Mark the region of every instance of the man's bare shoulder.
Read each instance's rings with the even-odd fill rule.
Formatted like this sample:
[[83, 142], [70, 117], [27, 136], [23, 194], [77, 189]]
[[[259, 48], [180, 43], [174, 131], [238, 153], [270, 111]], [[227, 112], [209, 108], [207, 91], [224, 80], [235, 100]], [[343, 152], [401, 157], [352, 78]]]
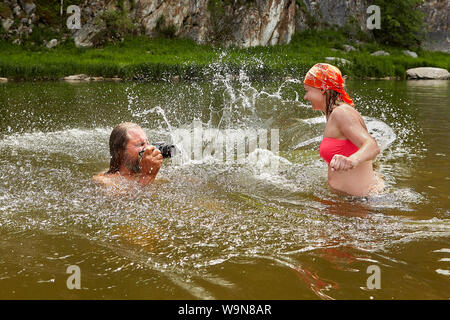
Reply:
[[[92, 177], [92, 181], [102, 186], [107, 187], [112, 187], [121, 189], [138, 186], [138, 180], [139, 176], [122, 176], [119, 172], [110, 174], [105, 171], [97, 174]], [[154, 181], [158, 184], [165, 183], [169, 181], [165, 179], [159, 179]]]
[[103, 172], [93, 176], [92, 180], [97, 183], [106, 186], [115, 186], [120, 178], [117, 174], [109, 174], [105, 172]]

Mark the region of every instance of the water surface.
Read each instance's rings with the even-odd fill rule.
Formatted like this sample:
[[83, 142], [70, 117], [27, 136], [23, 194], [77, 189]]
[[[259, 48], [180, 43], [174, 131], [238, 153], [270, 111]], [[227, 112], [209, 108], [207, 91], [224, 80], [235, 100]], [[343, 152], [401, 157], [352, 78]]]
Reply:
[[[66, 83], [62, 82], [8, 83], [0, 86], [0, 298], [51, 299], [87, 298], [190, 299], [448, 299], [450, 295], [450, 168], [449, 164], [450, 146], [449, 115], [450, 90], [449, 81], [348, 81], [348, 91], [382, 149], [373, 166], [385, 178], [386, 187], [382, 195], [362, 199], [334, 195], [327, 187], [327, 168], [317, 151], [325, 124], [325, 118], [303, 101], [304, 90], [300, 80], [251, 84], [242, 73], [240, 79], [217, 75], [213, 82], [145, 83]], [[271, 172], [263, 163], [278, 156], [269, 150], [260, 150], [255, 163], [227, 163], [206, 158], [177, 164], [165, 159], [156, 184], [144, 188], [125, 188], [117, 192], [105, 191], [91, 181], [92, 176], [107, 168], [109, 160], [108, 139], [113, 126], [123, 121], [132, 121], [142, 125], [151, 141], [168, 141], [176, 128], [189, 128], [194, 119], [202, 122], [204, 128], [235, 129], [279, 129], [281, 166], [278, 172]], [[381, 290], [370, 290], [366, 287], [367, 267], [378, 265], [381, 271]], [[66, 269], [71, 264], [81, 268], [81, 290], [68, 290]]]

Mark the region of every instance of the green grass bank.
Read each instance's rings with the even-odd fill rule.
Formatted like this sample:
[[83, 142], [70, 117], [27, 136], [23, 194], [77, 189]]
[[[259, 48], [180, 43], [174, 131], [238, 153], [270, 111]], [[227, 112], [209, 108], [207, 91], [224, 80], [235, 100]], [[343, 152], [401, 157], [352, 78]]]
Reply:
[[[106, 45], [102, 48], [76, 48], [70, 39], [51, 49], [31, 44], [17, 45], [4, 41], [0, 43], [0, 76], [16, 80], [56, 80], [72, 74], [86, 74], [90, 76], [117, 77], [127, 80], [144, 80], [153, 81], [178, 76], [182, 79], [208, 79], [218, 70], [236, 74], [243, 68], [252, 80], [267, 80], [290, 76], [300, 78], [313, 65], [318, 62], [326, 62], [324, 57], [334, 57], [346, 59], [351, 62], [346, 64], [329, 62], [340, 67], [343, 73], [353, 79], [395, 77], [401, 79], [405, 78], [407, 69], [417, 67], [437, 67], [450, 70], [450, 54], [421, 50], [417, 50], [418, 58], [413, 58], [405, 55], [402, 48], [383, 46], [374, 42], [350, 43], [341, 32], [333, 30], [309, 31], [295, 34], [290, 44], [265, 47], [239, 48], [223, 48], [197, 44], [189, 39], [170, 39], [162, 38], [150, 39], [144, 36], [128, 37], [122, 42]], [[370, 53], [381, 50], [389, 52], [391, 56], [371, 56]], [[352, 45], [358, 50], [349, 52], [344, 51], [344, 44]], [[212, 64], [222, 67], [213, 69]]]

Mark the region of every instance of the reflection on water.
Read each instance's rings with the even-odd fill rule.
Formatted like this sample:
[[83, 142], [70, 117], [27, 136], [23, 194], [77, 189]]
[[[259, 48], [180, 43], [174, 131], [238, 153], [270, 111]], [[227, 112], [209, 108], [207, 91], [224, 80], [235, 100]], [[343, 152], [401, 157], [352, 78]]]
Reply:
[[[0, 96], [2, 124], [0, 134], [0, 298], [57, 298], [242, 299], [449, 298], [449, 185], [450, 175], [447, 157], [450, 153], [447, 106], [450, 96], [448, 81], [432, 82], [348, 82], [349, 90], [370, 131], [383, 149], [374, 166], [387, 182], [383, 194], [365, 198], [343, 197], [334, 194], [327, 188], [326, 165], [319, 157], [317, 150], [325, 124], [324, 119], [300, 99], [304, 93], [301, 81], [295, 79], [277, 83], [252, 84], [242, 72], [238, 80], [217, 76], [212, 83], [77, 83], [11, 83], [0, 85]], [[113, 126], [122, 121], [134, 121], [144, 127], [151, 141], [169, 141], [174, 128], [188, 128], [193, 120], [200, 120], [206, 128], [233, 129], [280, 129], [280, 164], [279, 172], [266, 171], [265, 163], [277, 156], [268, 150], [259, 150], [242, 163], [226, 163], [209, 158], [180, 164], [165, 159], [158, 182], [144, 189], [130, 184], [112, 193], [92, 183], [91, 177], [109, 165], [108, 138]], [[82, 276], [82, 290], [66, 289], [66, 270], [69, 265], [79, 265]], [[367, 269], [372, 264], [381, 268], [381, 290], [366, 289]]]

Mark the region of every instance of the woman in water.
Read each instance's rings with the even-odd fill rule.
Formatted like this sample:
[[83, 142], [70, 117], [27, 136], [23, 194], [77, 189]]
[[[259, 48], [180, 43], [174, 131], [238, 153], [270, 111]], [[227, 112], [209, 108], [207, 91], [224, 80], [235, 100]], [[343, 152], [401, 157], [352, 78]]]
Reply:
[[304, 85], [306, 92], [304, 99], [312, 103], [312, 109], [322, 111], [326, 117], [326, 126], [324, 132], [324, 137], [319, 148], [320, 155], [328, 164], [328, 184], [332, 190], [348, 195], [365, 196], [379, 192], [384, 186], [384, 181], [374, 173], [372, 162], [380, 152], [377, 142], [371, 137], [359, 112], [354, 109], [352, 100], [344, 89], [344, 80], [339, 69], [331, 65], [323, 63], [318, 63], [311, 68], [305, 76]]

